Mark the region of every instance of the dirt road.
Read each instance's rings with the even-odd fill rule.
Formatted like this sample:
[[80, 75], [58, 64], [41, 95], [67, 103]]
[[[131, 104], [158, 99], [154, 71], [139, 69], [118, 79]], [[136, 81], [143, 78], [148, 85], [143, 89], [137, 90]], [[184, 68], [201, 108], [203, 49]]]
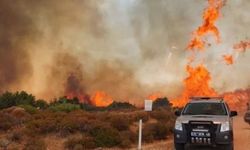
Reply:
[[[245, 123], [242, 116], [238, 116], [234, 118], [234, 138], [235, 150], [250, 150], [250, 125]], [[173, 150], [173, 140], [167, 140], [169, 141], [164, 141], [148, 145], [144, 145], [143, 148], [143, 150]], [[131, 150], [135, 150], [137, 148], [135, 148]]]
[[250, 150], [250, 125], [245, 123], [242, 116], [237, 116], [239, 117], [234, 118], [234, 134], [235, 146], [235, 150]]

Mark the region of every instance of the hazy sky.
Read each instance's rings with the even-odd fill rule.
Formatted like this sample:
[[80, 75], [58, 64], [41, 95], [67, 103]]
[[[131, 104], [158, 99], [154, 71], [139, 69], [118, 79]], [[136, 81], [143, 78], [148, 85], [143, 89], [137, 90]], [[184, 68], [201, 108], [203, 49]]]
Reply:
[[[185, 67], [188, 55], [185, 49], [193, 31], [201, 24], [202, 11], [207, 5], [207, 0], [70, 0], [46, 0], [40, 1], [24, 0], [13, 3], [8, 0], [0, 0], [0, 17], [1, 21], [0, 28], [0, 91], [11, 90], [26, 90], [41, 98], [51, 99], [64, 94], [65, 88], [69, 75], [73, 74], [79, 79], [80, 85], [84, 92], [90, 94], [97, 90], [103, 90], [117, 99], [141, 99], [158, 90], [171, 98], [179, 95], [182, 89], [182, 81], [186, 76]], [[211, 39], [212, 46], [208, 48], [205, 54], [198, 54], [212, 74], [212, 86], [220, 92], [249, 87], [250, 83], [250, 67], [249, 63], [250, 52], [239, 54], [234, 65], [228, 66], [223, 62], [222, 55], [233, 53], [233, 44], [249, 38], [250, 32], [249, 28], [250, 20], [249, 16], [250, 1], [244, 0], [227, 0], [226, 6], [222, 10], [222, 14], [217, 24], [220, 30], [222, 42], [218, 45]]]

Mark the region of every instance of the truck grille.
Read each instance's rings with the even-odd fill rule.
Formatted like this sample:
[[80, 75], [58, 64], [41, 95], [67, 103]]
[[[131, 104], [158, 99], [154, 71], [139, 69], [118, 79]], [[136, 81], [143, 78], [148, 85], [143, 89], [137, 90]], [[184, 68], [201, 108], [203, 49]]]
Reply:
[[189, 123], [184, 125], [187, 132], [187, 135], [189, 143], [193, 144], [204, 145], [212, 145], [214, 143], [215, 135], [216, 130], [217, 132], [218, 126], [217, 124], [213, 124], [213, 122], [205, 121], [189, 121]]

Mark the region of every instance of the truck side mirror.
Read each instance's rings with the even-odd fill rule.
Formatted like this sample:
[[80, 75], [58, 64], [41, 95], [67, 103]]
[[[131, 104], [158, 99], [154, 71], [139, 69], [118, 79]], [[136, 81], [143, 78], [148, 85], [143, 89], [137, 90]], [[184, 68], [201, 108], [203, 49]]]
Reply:
[[237, 111], [231, 111], [230, 113], [230, 117], [233, 117], [238, 115]]
[[176, 116], [180, 116], [181, 115], [181, 111], [180, 110], [176, 110], [175, 113]]

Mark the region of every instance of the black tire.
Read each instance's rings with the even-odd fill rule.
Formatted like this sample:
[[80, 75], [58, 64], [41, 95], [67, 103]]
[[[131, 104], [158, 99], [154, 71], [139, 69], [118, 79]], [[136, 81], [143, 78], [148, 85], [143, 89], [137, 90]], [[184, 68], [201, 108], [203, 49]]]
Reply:
[[177, 143], [173, 144], [175, 145], [175, 150], [185, 150], [185, 144]]
[[234, 150], [234, 144], [232, 142], [231, 144], [225, 145], [223, 145], [222, 149], [225, 150]]

